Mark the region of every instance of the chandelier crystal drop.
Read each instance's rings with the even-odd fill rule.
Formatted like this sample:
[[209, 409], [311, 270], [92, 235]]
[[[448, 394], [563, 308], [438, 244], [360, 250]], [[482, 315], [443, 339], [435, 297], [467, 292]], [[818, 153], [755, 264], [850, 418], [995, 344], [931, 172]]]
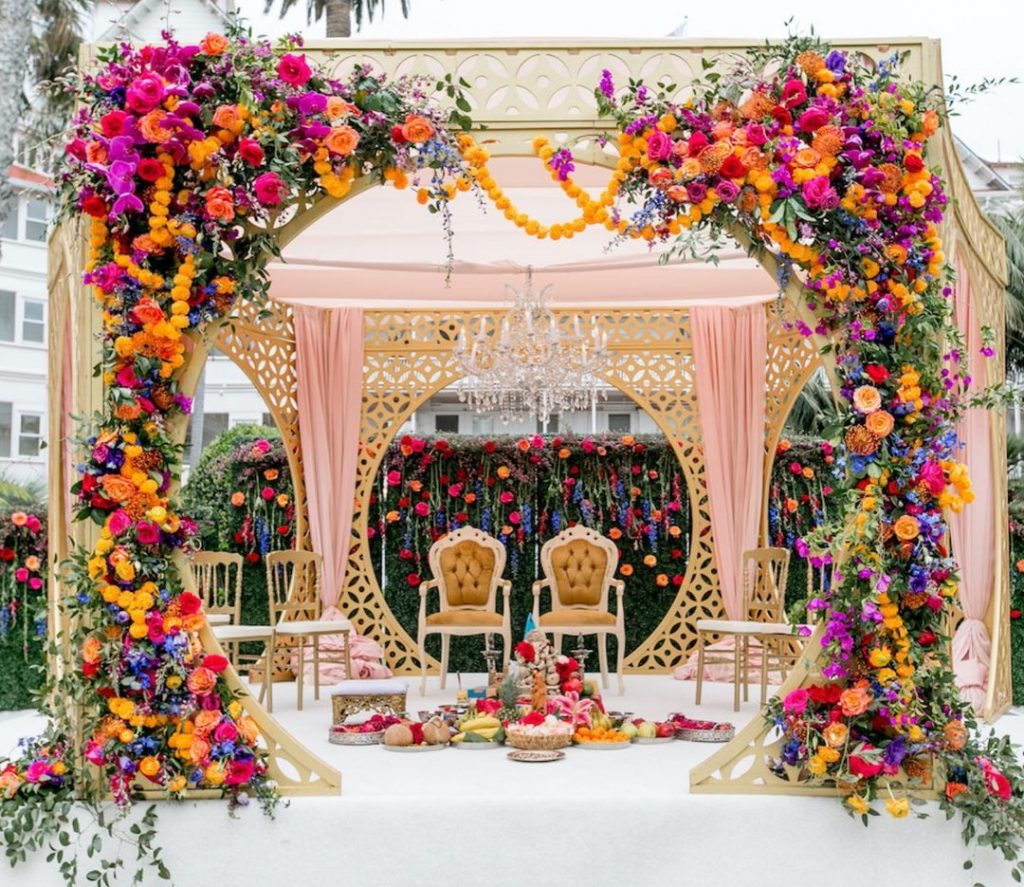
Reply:
[[553, 413], [587, 410], [606, 393], [599, 387], [598, 376], [609, 364], [606, 333], [599, 330], [596, 317], [587, 331], [583, 329], [579, 316], [573, 316], [569, 329], [563, 329], [551, 308], [547, 296], [550, 285], [535, 294], [532, 281], [532, 269], [528, 269], [525, 290], [506, 287], [514, 296], [511, 306], [503, 319], [493, 318], [488, 334], [486, 318], [482, 317], [476, 333], [464, 326], [459, 335], [455, 356], [466, 377], [459, 385], [459, 401], [470, 404], [476, 413], [498, 414], [504, 424], [532, 415], [545, 427]]

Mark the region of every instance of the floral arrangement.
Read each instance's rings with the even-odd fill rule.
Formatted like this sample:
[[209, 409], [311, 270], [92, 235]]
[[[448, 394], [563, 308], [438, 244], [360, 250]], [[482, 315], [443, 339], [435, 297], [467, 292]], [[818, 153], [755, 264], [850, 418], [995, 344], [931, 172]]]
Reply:
[[496, 536], [507, 547], [512, 575], [533, 564], [532, 551], [540, 544], [576, 522], [593, 527], [615, 541], [620, 549], [620, 575], [648, 578], [656, 587], [673, 588], [682, 584], [685, 559], [689, 546], [689, 504], [679, 460], [663, 438], [603, 435], [582, 438], [534, 435], [528, 438], [458, 439], [403, 437], [385, 457], [377, 505], [381, 516], [373, 532], [401, 535], [398, 553], [409, 585], [418, 587], [430, 545], [440, 536], [468, 523]]
[[[62, 691], [82, 702], [86, 715], [85, 760], [99, 768], [119, 805], [128, 805], [137, 787], [157, 787], [176, 797], [196, 788], [218, 788], [240, 804], [253, 791], [270, 811], [277, 798], [254, 723], [233, 698], [224, 678], [227, 661], [204, 653], [197, 634], [205, 622], [199, 598], [183, 590], [173, 556], [191, 547], [197, 525], [180, 511], [173, 491], [180, 463], [180, 439], [191, 404], [179, 381], [190, 350], [189, 340], [226, 315], [237, 297], [260, 299], [268, 288], [264, 264], [274, 250], [274, 223], [280, 213], [322, 195], [344, 197], [358, 175], [370, 175], [399, 189], [414, 181], [426, 190], [433, 209], [442, 211], [465, 166], [447, 124], [466, 120], [432, 102], [436, 83], [415, 79], [385, 83], [360, 66], [343, 82], [309, 64], [296, 37], [276, 48], [236, 29], [227, 35], [211, 34], [195, 45], [181, 44], [165, 33], [165, 45], [136, 48], [122, 44], [100, 51], [98, 71], [81, 74], [74, 83], [80, 106], [59, 176], [61, 213], [89, 219], [89, 249], [84, 280], [103, 309], [103, 406], [82, 440], [87, 453], [74, 488], [77, 516], [99, 526], [94, 548], [74, 553], [71, 576], [78, 593], [67, 604], [81, 627], [72, 640], [81, 658]], [[288, 508], [274, 494], [272, 520], [283, 527]], [[63, 787], [69, 788], [85, 762], [74, 759]], [[458, 100], [457, 87], [449, 80], [440, 87]]]
[[46, 591], [47, 537], [45, 523], [37, 514], [21, 511], [15, 511], [0, 517], [0, 642], [8, 640], [16, 627], [21, 627], [22, 653], [27, 658], [30, 635], [45, 631], [45, 617], [38, 614], [45, 605]]
[[[621, 159], [615, 174], [620, 193], [640, 208], [626, 218], [609, 206], [605, 224], [620, 235], [656, 241], [677, 236], [698, 223], [738, 234], [756, 250], [770, 251], [780, 264], [782, 283], [797, 273], [817, 325], [796, 324], [803, 335], [823, 334], [834, 343], [842, 410], [835, 459], [847, 478], [836, 518], [804, 540], [808, 549], [843, 552], [826, 596], [811, 603], [823, 612], [824, 677], [855, 702], [848, 731], [858, 748], [899, 763], [932, 754], [963, 791], [945, 798], [946, 807], [963, 812], [965, 839], [978, 834], [1014, 859], [1024, 836], [1024, 799], [1020, 782], [994, 793], [986, 789], [988, 774], [1017, 775], [1015, 757], [999, 745], [997, 760], [968, 729], [962, 746], [954, 750], [947, 735], [974, 721], [961, 701], [942, 644], [948, 600], [957, 592], [956, 566], [944, 544], [945, 509], [959, 510], [974, 497], [958, 453], [955, 423], [968, 399], [970, 381], [960, 373], [961, 338], [951, 320], [952, 280], [937, 230], [948, 202], [940, 175], [925, 162], [926, 142], [940, 127], [940, 110], [922, 84], [901, 81], [897, 56], [874, 65], [810, 38], [791, 37], [783, 43], [749, 51], [727, 68], [713, 64], [686, 101], [636, 82], [619, 91], [607, 73], [596, 92], [601, 111], [616, 118]], [[849, 753], [815, 755], [819, 707], [774, 703], [768, 714], [790, 739], [790, 755], [812, 778], [843, 786], [852, 783], [867, 806], [889, 783], [883, 770], [851, 775]]]
[[230, 500], [230, 536], [233, 550], [244, 555], [247, 563], [257, 564], [269, 551], [292, 548], [294, 540], [294, 504], [291, 494], [291, 482], [287, 459], [282, 442], [259, 439], [252, 444], [237, 448], [230, 456], [230, 463], [235, 469]]
[[787, 438], [780, 441], [776, 448], [768, 505], [768, 544], [795, 550], [802, 539], [828, 525], [831, 511], [840, 507], [835, 501], [835, 494], [841, 478], [835, 457], [835, 447], [828, 441], [808, 439], [794, 441]]

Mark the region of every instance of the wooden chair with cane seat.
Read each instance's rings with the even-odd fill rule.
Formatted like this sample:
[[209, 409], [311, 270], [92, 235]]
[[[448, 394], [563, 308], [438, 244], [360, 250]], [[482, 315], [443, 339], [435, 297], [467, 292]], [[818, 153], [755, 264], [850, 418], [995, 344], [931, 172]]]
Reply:
[[293, 650], [296, 656], [297, 708], [301, 711], [303, 707], [304, 679], [307, 646], [311, 646], [314, 677], [314, 698], [319, 700], [320, 682], [321, 639], [328, 635], [341, 635], [343, 639], [342, 659], [338, 660], [344, 663], [346, 676], [352, 675], [350, 645], [351, 623], [347, 620], [323, 620], [320, 593], [322, 566], [322, 555], [313, 552], [288, 550], [271, 552], [266, 557], [267, 583], [271, 623], [275, 629], [275, 652], [283, 649], [289, 656]]
[[[190, 575], [197, 594], [202, 599], [207, 621], [213, 634], [223, 646], [233, 667], [239, 671], [262, 662], [263, 666], [259, 700], [267, 699], [267, 711], [273, 710], [271, 670], [269, 664], [274, 642], [274, 631], [271, 625], [250, 625], [241, 623], [241, 607], [243, 559], [236, 553], [201, 551], [195, 554], [189, 564]], [[240, 645], [247, 642], [262, 643], [263, 647], [260, 653], [244, 653]]]
[[[701, 702], [705, 665], [728, 664], [733, 666], [734, 711], [739, 711], [741, 684], [744, 701], [748, 699], [750, 640], [755, 640], [760, 645], [761, 659], [760, 675], [762, 707], [766, 703], [769, 666], [774, 664], [784, 679], [788, 666], [788, 642], [794, 638], [793, 627], [785, 619], [784, 600], [791, 552], [783, 548], [768, 547], [748, 550], [742, 554], [743, 609], [744, 620], [702, 619], [697, 622], [698, 644], [697, 679], [695, 705]], [[731, 650], [706, 652], [707, 639], [713, 634], [732, 636], [736, 642]]]
[[[502, 577], [506, 560], [506, 550], [500, 541], [478, 529], [466, 525], [434, 542], [428, 553], [428, 561], [433, 578], [419, 584], [420, 602], [417, 640], [422, 669], [421, 694], [425, 694], [427, 678], [425, 640], [429, 634], [441, 634], [441, 657], [440, 688], [445, 689], [451, 636], [460, 636], [501, 634], [505, 659], [511, 658], [511, 627], [509, 601], [511, 583]], [[430, 588], [437, 588], [439, 593], [439, 612], [427, 615], [427, 596]], [[500, 585], [503, 591], [503, 613], [497, 613], [497, 591]]]
[[[600, 636], [598, 650], [603, 688], [608, 688], [607, 639], [611, 634], [617, 638], [617, 669], [619, 694], [624, 693], [623, 666], [625, 637], [623, 596], [625, 587], [623, 581], [613, 577], [618, 565], [618, 549], [612, 541], [591, 529], [578, 525], [565, 529], [542, 546], [540, 560], [544, 577], [533, 584], [533, 619], [541, 630], [553, 633], [555, 650], [560, 654], [563, 634]], [[551, 590], [551, 611], [540, 614], [541, 590], [546, 587]], [[616, 613], [611, 613], [608, 606], [609, 590], [614, 586], [616, 590]]]

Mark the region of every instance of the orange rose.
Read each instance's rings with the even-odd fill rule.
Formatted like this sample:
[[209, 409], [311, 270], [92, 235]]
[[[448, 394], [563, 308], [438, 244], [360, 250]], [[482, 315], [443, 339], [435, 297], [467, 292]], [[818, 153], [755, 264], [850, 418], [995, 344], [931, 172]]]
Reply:
[[155, 300], [149, 297], [144, 297], [131, 309], [130, 313], [131, 319], [141, 324], [148, 324], [157, 323], [165, 319], [165, 315], [163, 310]]
[[877, 410], [867, 415], [865, 423], [866, 427], [879, 438], [884, 438], [890, 434], [894, 426], [894, 419], [892, 415], [884, 410]]
[[101, 480], [101, 484], [108, 499], [117, 502], [121, 502], [134, 496], [137, 490], [136, 486], [129, 480], [119, 475], [104, 475]]
[[686, 181], [694, 178], [701, 174], [702, 171], [700, 163], [696, 158], [688, 158], [682, 162], [680, 169], [681, 180]]
[[409, 142], [415, 144], [420, 144], [429, 140], [434, 134], [434, 128], [430, 121], [423, 117], [418, 115], [409, 115], [402, 127], [402, 135]]
[[635, 442], [635, 438], [631, 435], [625, 435], [621, 437], [621, 443], [627, 446], [632, 446]]
[[102, 649], [102, 643], [96, 636], [90, 636], [83, 642], [82, 649], [82, 657], [84, 662], [89, 663], [94, 663], [99, 660]]
[[230, 191], [223, 187], [218, 186], [207, 191], [205, 202], [207, 214], [212, 218], [227, 222], [234, 218], [234, 208], [233, 197]]
[[621, 538], [622, 532], [620, 528], [616, 527], [611, 527], [608, 533], [609, 537], [614, 540]]
[[854, 391], [853, 402], [856, 409], [863, 414], [869, 414], [879, 409], [881, 405], [881, 396], [877, 388], [871, 385], [862, 385]]
[[657, 563], [657, 558], [653, 554], [649, 554], [644, 557], [643, 561], [644, 565], [650, 567], [654, 567]]
[[506, 466], [502, 465], [497, 468], [496, 471], [497, 476], [501, 479], [506, 479], [510, 476], [511, 470]]
[[848, 735], [848, 729], [845, 724], [838, 722], [832, 722], [823, 730], [823, 736], [828, 746], [832, 748], [836, 748], [844, 744]]
[[208, 759], [210, 752], [210, 744], [204, 739], [196, 737], [192, 741], [188, 749], [188, 756], [192, 763], [197, 765], [202, 764]]
[[230, 500], [232, 505], [236, 507], [240, 507], [244, 504], [245, 500], [245, 494], [239, 491], [235, 491], [232, 495]]
[[259, 730], [254, 720], [247, 716], [242, 716], [236, 723], [240, 738], [248, 745], [252, 745], [259, 739]]
[[920, 526], [917, 518], [911, 515], [902, 515], [893, 525], [893, 530], [897, 538], [903, 541], [910, 541], [914, 539], [918, 536], [920, 530]]
[[333, 120], [343, 116], [356, 115], [359, 113], [359, 109], [354, 105], [337, 96], [332, 96], [327, 99], [326, 115], [329, 119]]
[[153, 110], [139, 119], [139, 131], [148, 142], [162, 144], [170, 140], [174, 134], [172, 130], [163, 128], [161, 124], [167, 115], [159, 110]]
[[236, 132], [240, 130], [243, 124], [236, 105], [230, 105], [227, 104], [218, 106], [213, 117], [213, 125]]
[[205, 738], [217, 725], [222, 720], [222, 715], [220, 711], [208, 710], [203, 710], [196, 714], [194, 721], [195, 733], [197, 736]]
[[360, 137], [357, 131], [350, 126], [344, 125], [332, 128], [324, 140], [324, 145], [331, 153], [342, 156], [347, 156], [351, 155], [359, 143]]
[[793, 161], [795, 165], [799, 167], [810, 168], [815, 166], [819, 163], [821, 158], [819, 152], [813, 148], [809, 147], [799, 150], [796, 154]]
[[151, 779], [159, 774], [161, 767], [159, 760], [155, 756], [147, 755], [139, 763], [139, 771], [146, 777]]
[[863, 687], [854, 687], [843, 691], [840, 696], [839, 702], [843, 714], [847, 717], [853, 717], [862, 714], [867, 710], [872, 698], [871, 694]]
[[561, 448], [558, 453], [559, 458], [563, 459], [567, 459], [572, 454], [568, 448]]
[[669, 580], [667, 575], [663, 573], [657, 575], [656, 580], [656, 585], [659, 587], [667, 587]]
[[204, 37], [200, 43], [200, 47], [203, 53], [213, 56], [222, 54], [228, 48], [228, 41], [225, 36], [214, 32], [210, 32]]
[[204, 666], [200, 666], [193, 671], [189, 676], [187, 681], [188, 689], [194, 694], [199, 696], [206, 695], [214, 689], [217, 679], [216, 674], [210, 669]]
[[279, 471], [274, 468], [269, 468], [264, 471], [264, 476], [266, 480], [271, 481], [276, 480], [279, 476]]
[[967, 731], [962, 721], [954, 720], [946, 723], [943, 730], [946, 746], [953, 751], [959, 751], [965, 746], [967, 739]]
[[634, 571], [633, 565], [627, 563], [620, 565], [620, 574], [627, 577], [632, 575]]

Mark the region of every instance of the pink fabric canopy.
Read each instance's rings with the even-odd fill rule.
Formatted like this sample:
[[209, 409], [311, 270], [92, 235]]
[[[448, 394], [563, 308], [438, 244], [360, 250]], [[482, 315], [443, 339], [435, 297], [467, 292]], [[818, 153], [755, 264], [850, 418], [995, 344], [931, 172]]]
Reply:
[[[965, 616], [954, 634], [952, 649], [954, 675], [962, 696], [980, 715], [984, 709], [990, 661], [991, 640], [984, 620], [992, 598], [995, 575], [995, 512], [991, 430], [991, 419], [986, 409], [975, 408], [967, 410], [958, 428], [958, 434], [964, 446], [963, 460], [966, 464], [976, 500], [960, 514], [950, 514], [950, 528], [953, 553], [958, 562], [961, 576], [958, 597]], [[985, 386], [985, 359], [981, 354], [981, 334], [967, 267], [958, 252], [955, 261], [957, 283], [954, 298], [955, 321], [964, 338], [965, 352], [960, 359], [962, 373], [973, 377], [972, 391], [981, 391]]]

